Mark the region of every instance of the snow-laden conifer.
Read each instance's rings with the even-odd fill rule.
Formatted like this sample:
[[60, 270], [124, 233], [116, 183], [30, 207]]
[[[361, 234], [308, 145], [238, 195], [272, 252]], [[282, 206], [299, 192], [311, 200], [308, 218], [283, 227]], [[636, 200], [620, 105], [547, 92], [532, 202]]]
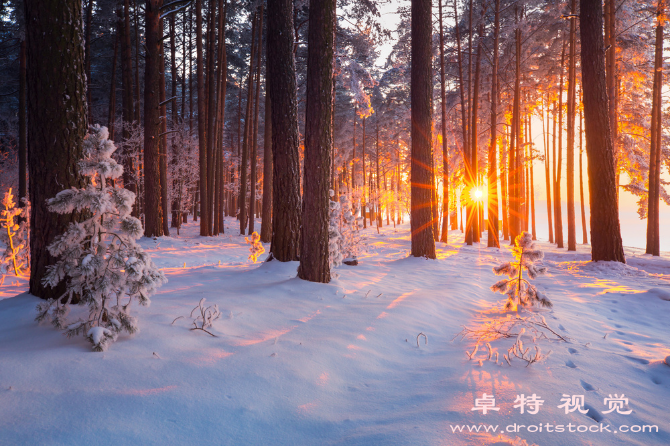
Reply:
[[363, 221], [361, 214], [360, 201], [356, 200], [352, 203], [347, 193], [340, 195], [340, 209], [342, 222], [340, 251], [344, 259], [342, 263], [353, 264], [357, 264], [357, 256], [364, 250], [365, 244], [360, 231]]
[[495, 275], [505, 275], [509, 278], [500, 280], [490, 287], [492, 291], [507, 295], [506, 309], [516, 310], [520, 306], [524, 307], [536, 305], [551, 307], [552, 303], [533, 285], [527, 280], [523, 278], [523, 269], [527, 271], [529, 279], [534, 279], [546, 272], [546, 267], [539, 266], [535, 263], [543, 259], [544, 254], [541, 250], [536, 249], [530, 233], [524, 232], [516, 238], [513, 253], [516, 262], [507, 262], [493, 268]]
[[329, 212], [329, 265], [331, 272], [333, 268], [341, 265], [344, 259], [342, 250], [343, 240], [340, 228], [342, 225], [342, 215], [340, 203], [332, 199], [334, 195], [334, 191], [330, 189]]
[[[67, 337], [82, 334], [91, 342], [94, 351], [104, 351], [120, 332], [134, 333], [138, 331], [137, 320], [130, 315], [130, 306], [133, 301], [146, 306], [150, 304], [150, 297], [167, 279], [153, 263], [150, 257], [136, 242], [143, 234], [143, 227], [138, 219], [130, 215], [135, 198], [135, 193], [118, 186], [114, 181], [122, 176], [123, 168], [111, 156], [117, 147], [108, 138], [107, 128], [94, 125], [84, 141], [83, 158], [79, 163], [79, 173], [88, 179], [86, 187], [79, 189], [73, 188], [62, 191], [48, 201], [49, 210], [61, 214], [80, 212], [85, 220], [71, 223], [64, 233], [56, 238], [48, 247], [49, 252], [58, 259], [55, 264], [48, 266], [42, 281], [46, 286], [54, 287], [65, 281], [65, 292], [58, 298], [39, 304], [37, 320], [50, 320], [57, 329], [64, 329]], [[69, 323], [66, 318], [72, 303], [88, 306], [88, 318]]]
[[[0, 213], [0, 226], [3, 228], [0, 231], [0, 241], [4, 243], [6, 247], [0, 258], [0, 269], [2, 274], [6, 274], [11, 268], [18, 277], [29, 264], [29, 229], [28, 220], [30, 206], [16, 209], [11, 187], [5, 194], [2, 203], [3, 209]], [[18, 223], [14, 220], [18, 217], [23, 217], [23, 221]]]

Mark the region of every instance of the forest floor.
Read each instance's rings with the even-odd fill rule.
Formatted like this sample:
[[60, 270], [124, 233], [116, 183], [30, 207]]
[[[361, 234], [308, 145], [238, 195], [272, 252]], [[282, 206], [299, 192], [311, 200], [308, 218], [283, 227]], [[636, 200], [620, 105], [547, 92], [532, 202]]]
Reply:
[[[465, 352], [473, 350], [474, 341], [453, 339], [466, 326], [473, 328], [507, 316], [501, 305], [504, 297], [488, 290], [498, 279], [491, 267], [512, 258], [507, 242], [500, 250], [464, 245], [460, 231], [451, 231], [449, 244], [437, 243], [437, 261], [409, 257], [409, 225], [365, 230], [369, 250], [357, 265], [336, 267], [337, 277], [329, 284], [315, 284], [296, 279], [297, 262], [249, 263], [247, 246], [232, 219], [227, 219], [226, 235], [207, 239], [197, 236], [197, 223], [188, 223], [180, 236], [141, 240], [170, 281], [153, 297], [151, 307], [133, 309], [142, 330], [134, 336], [122, 336], [105, 353], [94, 353], [82, 337], [67, 339], [50, 326], [34, 323], [36, 298], [26, 293], [27, 281], [7, 276], [0, 292], [0, 444], [95, 445], [99, 444], [352, 445], [519, 445], [524, 443], [542, 445], [670, 445], [670, 368], [664, 361], [670, 353], [670, 252], [653, 259], [637, 249], [626, 249], [628, 265], [590, 262], [589, 246], [580, 246], [574, 254], [540, 242], [549, 272], [533, 282], [553, 301], [553, 309], [533, 310], [544, 316], [548, 325], [569, 341], [537, 340], [543, 352], [553, 351], [547, 359], [527, 367], [517, 358], [509, 366], [501, 358], [515, 339], [501, 339], [490, 344], [500, 355], [499, 363], [491, 362], [483, 345], [470, 361]], [[208, 333], [192, 330], [190, 314], [201, 298], [220, 307], [222, 316]], [[535, 415], [513, 408], [517, 394], [536, 395], [545, 402]], [[586, 414], [559, 408], [563, 395], [584, 395]], [[630, 402], [620, 410], [631, 414], [609, 413], [603, 399], [623, 393]], [[498, 410], [484, 414], [473, 409], [483, 393], [494, 396]], [[647, 432], [653, 424], [659, 432]]]

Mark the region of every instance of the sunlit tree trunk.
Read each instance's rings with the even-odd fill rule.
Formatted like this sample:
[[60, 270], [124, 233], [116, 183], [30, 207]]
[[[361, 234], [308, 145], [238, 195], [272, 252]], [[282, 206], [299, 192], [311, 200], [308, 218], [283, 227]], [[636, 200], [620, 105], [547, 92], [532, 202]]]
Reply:
[[657, 18], [654, 67], [653, 78], [650, 148], [648, 200], [647, 227], [646, 253], [655, 256], [660, 256], [660, 187], [662, 119], [663, 57], [663, 26], [665, 7], [664, 0], [659, 0], [657, 8]]
[[145, 75], [144, 98], [144, 193], [145, 235], [149, 237], [157, 237], [163, 235], [161, 200], [160, 156], [161, 110], [160, 102], [161, 92], [161, 43], [162, 33], [160, 15], [161, 0], [147, 0], [145, 6]]
[[[567, 173], [567, 213], [568, 235], [568, 251], [576, 251], [576, 236], [574, 174], [575, 148], [575, 126], [576, 102], [576, 18], [572, 17], [570, 21], [569, 48], [568, 67], [568, 100], [567, 121]], [[571, 0], [571, 15], [576, 15], [576, 0]]]
[[271, 108], [271, 101], [266, 89], [265, 104], [263, 164], [263, 199], [262, 206], [261, 241], [265, 243], [271, 242], [272, 234], [272, 170], [273, 163], [271, 139], [272, 131]]
[[552, 180], [550, 172], [550, 166], [551, 162], [549, 145], [549, 136], [548, 132], [549, 128], [549, 112], [548, 108], [549, 102], [549, 97], [548, 94], [546, 103], [547, 107], [546, 114], [546, 128], [545, 125], [545, 112], [544, 101], [542, 111], [543, 135], [544, 154], [545, 176], [545, 180], [547, 212], [547, 216], [549, 239], [550, 244], [554, 242], [552, 208], [552, 195], [551, 186]]
[[31, 205], [30, 228], [30, 293], [43, 299], [57, 298], [64, 292], [64, 287], [49, 288], [43, 285], [42, 280], [47, 268], [54, 260], [46, 248], [56, 237], [64, 232], [69, 223], [76, 220], [76, 214], [59, 215], [48, 210], [46, 200], [64, 189], [83, 186], [77, 163], [82, 158], [82, 144], [87, 132], [87, 111], [82, 22], [82, 2], [78, 0], [25, 0], [26, 31], [25, 29], [27, 111], [28, 115], [27, 152], [29, 171], [29, 190]]
[[625, 262], [625, 258], [622, 243], [618, 213], [617, 188], [615, 174], [615, 157], [611, 131], [608, 118], [608, 101], [605, 75], [604, 42], [602, 31], [602, 0], [580, 0], [581, 63], [584, 91], [584, 107], [586, 138], [586, 148], [588, 159], [588, 176], [591, 213], [592, 261], [604, 260]]
[[272, 146], [274, 163], [273, 182], [273, 235], [271, 249], [271, 256], [280, 261], [297, 261], [300, 254], [300, 238], [301, 216], [299, 144], [297, 109], [297, 89], [294, 57], [293, 56], [294, 39], [293, 26], [293, 0], [267, 0], [268, 15], [267, 37], [268, 41], [268, 90], [272, 104]]
[[553, 136], [558, 138], [558, 158], [554, 158], [556, 173], [554, 188], [554, 204], [555, 226], [555, 241], [559, 249], [564, 247], [562, 215], [561, 188], [562, 160], [563, 110], [563, 95], [564, 75], [565, 53], [566, 46], [564, 38], [563, 41], [560, 68], [560, 76], [558, 108], [555, 103], [554, 114], [553, 118], [554, 122], [554, 129], [556, 129], [556, 119], [558, 116], [558, 126], [557, 135]]
[[199, 187], [198, 191], [200, 208], [200, 236], [210, 236], [209, 212], [207, 200], [208, 181], [207, 180], [208, 167], [207, 136], [206, 128], [207, 124], [206, 117], [205, 81], [204, 76], [202, 31], [203, 27], [202, 18], [202, 7], [201, 0], [195, 0], [196, 18], [196, 48], [197, 54], [196, 61], [197, 83], [198, 134], [199, 156]]
[[[579, 117], [580, 124], [579, 135], [579, 170], [580, 192], [581, 217], [583, 237], [583, 244], [588, 244], [587, 228], [585, 210], [585, 205], [583, 179], [582, 155], [583, 153], [583, 118], [581, 109], [580, 108]], [[580, 93], [580, 103], [581, 101], [581, 91]]]
[[487, 243], [488, 247], [500, 247], [499, 241], [498, 212], [499, 205], [498, 202], [497, 151], [497, 124], [498, 114], [497, 109], [499, 97], [498, 88], [499, 41], [499, 31], [500, 27], [499, 18], [500, 0], [494, 0], [495, 8], [494, 22], [493, 63], [491, 77], [491, 113], [490, 117], [491, 125], [491, 134], [488, 155], [488, 223], [488, 238]]
[[[168, 212], [169, 208], [168, 201], [167, 172], [167, 117], [166, 94], [165, 61], [165, 50], [162, 37], [160, 43], [159, 104], [159, 117], [160, 123], [159, 146], [159, 174], [161, 201], [161, 222], [163, 235], [169, 236]], [[159, 24], [160, 36], [162, 36], [164, 31], [163, 19], [161, 17]]]
[[411, 129], [411, 256], [418, 257], [436, 258], [431, 211], [431, 191], [433, 187], [433, 178], [431, 170], [432, 114], [431, 104], [432, 88], [431, 45], [432, 29], [431, 0], [412, 0], [411, 7]]

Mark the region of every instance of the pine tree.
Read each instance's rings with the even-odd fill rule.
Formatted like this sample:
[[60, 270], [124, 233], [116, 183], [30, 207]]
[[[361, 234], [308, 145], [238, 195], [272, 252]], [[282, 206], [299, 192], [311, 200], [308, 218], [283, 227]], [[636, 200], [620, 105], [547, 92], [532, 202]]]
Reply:
[[507, 262], [493, 268], [493, 272], [497, 275], [506, 275], [509, 279], [502, 279], [490, 287], [491, 290], [508, 296], [505, 308], [517, 311], [519, 306], [526, 307], [537, 305], [550, 308], [553, 304], [533, 285], [527, 280], [523, 278], [523, 269], [527, 271], [528, 279], [534, 279], [538, 276], [546, 273], [546, 267], [537, 266], [536, 263], [542, 259], [544, 254], [541, 250], [536, 249], [530, 233], [525, 231], [516, 237], [513, 252], [516, 262]]
[[[6, 245], [5, 251], [0, 257], [0, 268], [2, 268], [2, 273], [5, 274], [12, 268], [16, 276], [22, 275], [23, 268], [29, 265], [29, 254], [28, 249], [29, 243], [28, 218], [31, 208], [24, 203], [24, 207], [15, 208], [14, 198], [11, 187], [5, 194], [2, 203], [4, 208], [0, 213], [0, 224], [3, 229], [0, 233], [0, 241]], [[18, 223], [14, 220], [17, 218], [21, 219]]]
[[[136, 194], [126, 189], [118, 187], [114, 181], [123, 175], [123, 167], [110, 157], [117, 147], [108, 138], [107, 128], [95, 125], [83, 142], [83, 158], [79, 163], [79, 172], [89, 180], [87, 187], [66, 189], [47, 201], [49, 210], [59, 214], [81, 212], [88, 217], [84, 221], [71, 223], [63, 234], [56, 237], [48, 247], [49, 253], [58, 259], [55, 264], [48, 266], [42, 281], [44, 285], [53, 288], [65, 281], [65, 293], [38, 305], [37, 321], [50, 320], [56, 328], [63, 329], [68, 337], [83, 334], [91, 342], [94, 351], [104, 351], [121, 332], [134, 333], [138, 331], [137, 320], [130, 315], [129, 309], [133, 300], [147, 307], [150, 303], [150, 296], [167, 281], [164, 275], [153, 263], [150, 257], [136, 242], [143, 234], [142, 222], [130, 215]], [[76, 298], [80, 305], [87, 305], [89, 309], [88, 319], [71, 323], [66, 321], [70, 305]]]

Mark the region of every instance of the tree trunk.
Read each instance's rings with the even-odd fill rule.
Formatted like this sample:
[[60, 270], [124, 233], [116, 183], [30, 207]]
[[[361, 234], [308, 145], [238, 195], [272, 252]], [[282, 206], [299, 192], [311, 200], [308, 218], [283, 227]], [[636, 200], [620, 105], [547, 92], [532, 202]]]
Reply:
[[85, 54], [85, 69], [87, 93], [86, 95], [88, 106], [88, 124], [93, 125], [92, 108], [91, 76], [91, 31], [93, 8], [93, 0], [88, 0], [86, 9], [85, 38], [84, 36], [85, 46], [84, 50]]
[[115, 134], [116, 90], [116, 74], [118, 50], [119, 35], [117, 31], [114, 37], [114, 48], [112, 62], [112, 71], [110, 85], [110, 90], [107, 125], [109, 133], [109, 140], [116, 141]]
[[664, 0], [659, 0], [657, 8], [657, 18], [653, 82], [652, 111], [651, 118], [649, 175], [647, 225], [646, 254], [660, 256], [660, 182], [661, 160], [662, 109], [663, 67], [663, 42]]
[[[132, 58], [130, 34], [130, 21], [129, 0], [125, 0], [122, 10], [120, 5], [117, 10], [118, 23], [117, 27], [121, 37], [121, 66], [122, 88], [122, 137], [125, 142], [130, 136], [130, 127], [135, 119], [133, 99]], [[123, 164], [124, 169], [123, 178], [124, 189], [125, 188], [138, 195], [138, 185], [135, 178], [138, 166], [135, 165], [134, 158], [140, 153], [124, 153]], [[137, 200], [133, 207], [132, 215], [139, 218], [139, 203]]]
[[159, 153], [160, 182], [161, 202], [161, 218], [163, 235], [169, 236], [169, 225], [168, 218], [169, 212], [168, 195], [167, 172], [167, 116], [166, 93], [165, 60], [165, 48], [162, 37], [164, 30], [164, 23], [161, 17], [159, 26], [161, 39], [160, 44], [160, 72], [159, 76], [160, 80], [160, 93], [159, 98], [160, 108], [160, 114], [159, 118], [160, 122]]
[[522, 189], [521, 184], [523, 175], [520, 164], [521, 144], [520, 132], [521, 128], [520, 123], [520, 70], [521, 48], [521, 31], [518, 27], [515, 31], [515, 44], [516, 48], [515, 65], [515, 80], [510, 144], [508, 174], [509, 224], [510, 244], [514, 245], [516, 237], [521, 233], [522, 221]]
[[579, 118], [580, 116], [579, 143], [580, 152], [579, 157], [579, 170], [580, 192], [581, 216], [582, 227], [583, 237], [583, 244], [587, 244], [588, 242], [585, 209], [584, 188], [583, 185], [583, 169], [582, 164], [583, 142], [583, 123], [582, 112], [580, 108]]
[[273, 180], [273, 235], [270, 255], [280, 261], [293, 261], [299, 259], [301, 216], [299, 144], [297, 109], [297, 89], [294, 57], [293, 56], [294, 36], [293, 29], [293, 0], [267, 0], [268, 14], [267, 38], [268, 42], [268, 90], [272, 104], [272, 147], [274, 163]]
[[[472, 184], [475, 188], [475, 190], [479, 190], [478, 153], [478, 116], [481, 63], [482, 43], [482, 39], [484, 28], [484, 10], [482, 10], [482, 17], [480, 21], [476, 57], [472, 99], [471, 103], [472, 107], [470, 147], [471, 157], [470, 163]], [[480, 243], [481, 227], [480, 223], [482, 207], [482, 200], [478, 197], [472, 200], [473, 216], [471, 223], [472, 241]]]
[[[568, 251], [576, 251], [576, 233], [575, 210], [574, 172], [575, 144], [575, 126], [576, 104], [576, 19], [574, 16], [570, 21], [569, 49], [568, 68], [568, 78], [567, 143], [567, 202], [568, 236]], [[571, 15], [576, 15], [576, 0], [571, 0]]]
[[18, 207], [24, 207], [25, 203], [21, 200], [24, 198], [28, 199], [27, 192], [27, 134], [26, 123], [27, 125], [26, 112], [27, 93], [26, 88], [26, 43], [25, 38], [20, 42], [19, 63], [19, 108], [18, 112], [19, 138], [18, 157], [19, 167], [18, 190]]
[[[551, 185], [552, 181], [550, 171], [550, 160], [548, 126], [548, 121], [549, 113], [547, 109], [547, 127], [545, 130], [544, 107], [543, 103], [542, 115], [543, 129], [544, 161], [545, 167], [545, 180], [547, 209], [549, 241], [550, 243], [554, 243], [552, 208], [552, 198]], [[548, 105], [548, 94], [547, 96], [547, 107]]]
[[257, 154], [258, 132], [260, 92], [261, 62], [261, 58], [264, 5], [260, 4], [257, 44], [256, 73], [256, 81], [254, 107], [253, 123], [251, 143], [252, 148], [250, 160], [251, 162], [250, 189], [249, 212], [249, 226], [248, 235], [254, 232], [256, 208], [257, 169]]
[[431, 113], [432, 82], [431, 51], [432, 28], [431, 0], [412, 0], [411, 5], [411, 123], [411, 220], [411, 255], [417, 257], [436, 258], [431, 211], [431, 190], [433, 186], [431, 167], [432, 118]]
[[240, 234], [245, 234], [247, 226], [247, 221], [248, 217], [246, 204], [247, 196], [247, 174], [251, 139], [253, 128], [252, 114], [253, 108], [253, 96], [254, 85], [253, 81], [254, 75], [254, 63], [256, 47], [256, 33], [258, 18], [257, 10], [254, 14], [252, 29], [252, 37], [247, 85], [247, 99], [245, 117], [244, 132], [240, 173], [239, 203], [240, 211]]
[[560, 68], [559, 98], [558, 107], [554, 114], [554, 125], [556, 120], [556, 112], [558, 115], [558, 157], [555, 161], [556, 165], [556, 182], [554, 187], [555, 193], [554, 209], [555, 213], [555, 240], [559, 249], [564, 247], [563, 231], [561, 191], [562, 163], [562, 152], [563, 148], [562, 144], [563, 138], [563, 101], [564, 79], [565, 50], [566, 48], [565, 39], [563, 40]]
[[[272, 238], [272, 189], [273, 177], [272, 136], [271, 103], [266, 87], [265, 104], [264, 133], [263, 164], [263, 191], [261, 231], [260, 236], [262, 242], [267, 243], [271, 242]], [[267, 72], [266, 74], [266, 86], [267, 84]]]
[[[135, 85], [134, 110], [135, 114], [134, 119], [138, 124], [141, 122], [141, 114], [140, 91], [139, 61], [140, 55], [140, 41], [139, 22], [140, 10], [138, 6], [139, 0], [133, 0], [134, 5], [135, 33]], [[128, 33], [130, 33], [130, 28], [128, 25]], [[138, 189], [139, 191], [139, 184]]]
[[216, 82], [218, 77], [216, 71], [217, 55], [215, 37], [217, 6], [217, 1], [214, 0], [209, 2], [208, 38], [207, 53], [206, 97], [207, 105], [207, 193], [206, 198], [207, 202], [209, 230], [209, 235], [214, 235], [214, 212], [215, 208], [214, 204], [215, 188], [216, 164], [215, 150], [216, 140], [216, 128], [217, 100]]
[[448, 234], [449, 228], [448, 224], [449, 214], [449, 160], [447, 140], [446, 134], [447, 130], [446, 88], [445, 73], [444, 46], [443, 13], [442, 0], [439, 0], [439, 26], [440, 80], [441, 123], [442, 144], [443, 166], [443, 196], [442, 219], [442, 228], [440, 241], [448, 244]]
[[333, 81], [334, 33], [336, 0], [310, 0], [309, 17], [306, 104], [305, 131], [305, 144], [302, 231], [298, 277], [312, 282], [329, 283], [331, 278], [329, 263], [329, 201], [332, 143]]
[[584, 107], [586, 138], [586, 147], [588, 163], [589, 193], [591, 197], [598, 197], [597, 201], [591, 199], [591, 215], [592, 261], [603, 260], [625, 262], [619, 222], [614, 150], [608, 116], [608, 100], [605, 76], [604, 43], [602, 31], [602, 0], [581, 0], [580, 15], [581, 47], [581, 61], [583, 85], [589, 87], [584, 89]]
[[144, 195], [145, 235], [149, 237], [163, 236], [163, 228], [161, 214], [161, 184], [160, 151], [159, 144], [161, 129], [160, 108], [161, 74], [161, 31], [160, 8], [163, 0], [147, 0], [145, 7], [145, 77], [144, 100]]
[[78, 173], [78, 162], [82, 156], [82, 144], [87, 132], [87, 111], [82, 22], [82, 2], [77, 0], [25, 0], [26, 27], [27, 81], [28, 102], [27, 106], [29, 126], [27, 130], [30, 200], [32, 204], [30, 222], [30, 293], [44, 299], [61, 297], [65, 286], [54, 288], [45, 287], [41, 281], [46, 271], [46, 267], [55, 261], [46, 249], [55, 237], [63, 233], [70, 222], [77, 220], [77, 214], [59, 215], [48, 210], [46, 200], [53, 197], [62, 190], [72, 187], [82, 187], [83, 183]]
[[494, 28], [493, 59], [491, 87], [491, 136], [488, 157], [488, 236], [487, 243], [488, 247], [500, 247], [499, 240], [498, 194], [497, 163], [497, 120], [498, 116], [497, 107], [499, 99], [498, 86], [499, 43], [499, 33], [500, 27], [499, 18], [500, 0], [495, 0]]
[[196, 46], [197, 56], [196, 60], [197, 82], [198, 133], [199, 145], [199, 175], [200, 219], [200, 236], [210, 236], [209, 210], [207, 201], [208, 181], [207, 175], [208, 171], [207, 135], [206, 130], [207, 121], [206, 120], [205, 85], [203, 61], [202, 24], [202, 9], [201, 0], [196, 0], [195, 4], [196, 14]]

